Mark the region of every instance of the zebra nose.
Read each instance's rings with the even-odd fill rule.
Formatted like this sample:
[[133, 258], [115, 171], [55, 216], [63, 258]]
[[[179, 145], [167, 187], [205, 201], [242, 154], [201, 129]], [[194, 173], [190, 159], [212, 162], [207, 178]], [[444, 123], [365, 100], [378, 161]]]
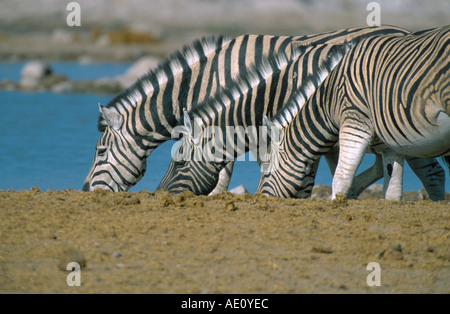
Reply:
[[89, 187], [90, 189], [89, 184], [88, 182], [87, 182], [85, 182], [83, 186], [82, 191], [89, 191]]

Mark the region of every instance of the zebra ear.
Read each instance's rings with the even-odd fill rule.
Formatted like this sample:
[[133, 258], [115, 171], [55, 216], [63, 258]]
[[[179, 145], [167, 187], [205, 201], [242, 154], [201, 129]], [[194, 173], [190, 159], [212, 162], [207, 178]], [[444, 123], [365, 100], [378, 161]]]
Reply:
[[267, 127], [267, 132], [269, 136], [269, 137], [274, 144], [280, 144], [281, 140], [281, 129], [277, 126], [271, 121], [266, 117], [268, 116], [263, 116], [263, 119], [262, 124]]
[[119, 130], [122, 125], [123, 121], [123, 116], [110, 109], [99, 104], [99, 109], [102, 116], [110, 127], [115, 130]]
[[193, 130], [190, 118], [188, 113], [186, 109], [183, 109], [184, 122], [184, 126], [187, 128], [189, 135], [191, 135], [192, 137], [193, 131]]
[[197, 145], [200, 143], [201, 131], [201, 126], [199, 122], [197, 120], [198, 118], [192, 121], [191, 120], [188, 113], [186, 109], [184, 109], [184, 126], [187, 128], [189, 136], [194, 144]]
[[193, 121], [194, 127], [194, 132], [192, 136], [192, 140], [195, 145], [198, 145], [202, 142], [200, 141], [202, 134], [202, 128], [201, 119], [197, 118], [196, 117]]

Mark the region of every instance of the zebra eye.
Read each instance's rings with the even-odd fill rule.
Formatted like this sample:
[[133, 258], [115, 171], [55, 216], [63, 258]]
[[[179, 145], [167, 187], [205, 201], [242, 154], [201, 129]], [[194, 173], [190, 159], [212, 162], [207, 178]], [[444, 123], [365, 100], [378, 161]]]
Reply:
[[107, 149], [106, 147], [98, 147], [97, 151], [97, 155], [101, 157], [106, 155]]

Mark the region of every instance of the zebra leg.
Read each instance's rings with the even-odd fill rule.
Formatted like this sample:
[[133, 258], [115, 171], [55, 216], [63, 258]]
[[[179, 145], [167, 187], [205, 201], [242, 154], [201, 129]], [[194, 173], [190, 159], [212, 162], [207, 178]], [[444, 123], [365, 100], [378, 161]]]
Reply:
[[383, 187], [383, 191], [384, 199], [389, 200], [401, 200], [403, 195], [403, 170], [404, 156], [390, 149], [382, 151], [383, 167], [383, 174], [384, 178]]
[[[334, 148], [326, 154], [324, 156], [331, 173], [332, 176], [335, 177], [334, 176], [339, 158], [339, 150], [338, 148]], [[355, 190], [354, 185], [353, 183], [348, 196], [348, 197], [352, 199], [357, 199], [357, 194], [355, 198]]]
[[332, 185], [332, 199], [336, 198], [337, 194], [342, 193], [345, 197], [349, 196], [355, 174], [364, 156], [368, 147], [370, 146], [372, 138], [372, 133], [367, 128], [368, 124], [364, 125], [353, 119], [349, 119], [349, 123], [344, 123], [339, 132], [339, 157]]
[[405, 156], [406, 160], [409, 165], [418, 178], [420, 179], [426, 190], [430, 199], [434, 201], [445, 200], [445, 171], [437, 161], [435, 158], [420, 158]]
[[212, 195], [219, 194], [219, 193], [227, 191], [229, 186], [230, 181], [234, 166], [234, 161], [230, 161], [220, 172], [219, 175], [219, 179], [217, 184], [213, 191], [212, 191], [207, 195]]
[[[368, 169], [356, 176], [353, 183], [348, 195], [348, 199], [357, 199], [360, 194], [368, 187], [375, 182], [383, 177], [382, 163], [382, 159], [380, 155], [376, 154], [376, 159], [373, 165]], [[337, 166], [337, 162], [339, 158], [339, 151], [336, 149], [334, 149], [325, 155], [325, 158], [331, 173], [333, 177]]]

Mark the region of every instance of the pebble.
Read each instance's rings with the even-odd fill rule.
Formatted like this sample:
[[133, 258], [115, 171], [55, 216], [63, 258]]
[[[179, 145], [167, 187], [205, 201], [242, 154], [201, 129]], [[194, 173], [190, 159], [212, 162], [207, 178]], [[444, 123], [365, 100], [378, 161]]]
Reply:
[[240, 185], [228, 191], [231, 193], [235, 195], [242, 195], [246, 193], [248, 193], [248, 192], [244, 185]]
[[398, 252], [402, 253], [402, 248], [401, 244], [394, 244], [396, 245], [392, 245], [391, 248], [394, 252]]
[[237, 210], [237, 208], [234, 203], [235, 202], [227, 202], [226, 205], [225, 209], [227, 210], [225, 211], [233, 211]]

